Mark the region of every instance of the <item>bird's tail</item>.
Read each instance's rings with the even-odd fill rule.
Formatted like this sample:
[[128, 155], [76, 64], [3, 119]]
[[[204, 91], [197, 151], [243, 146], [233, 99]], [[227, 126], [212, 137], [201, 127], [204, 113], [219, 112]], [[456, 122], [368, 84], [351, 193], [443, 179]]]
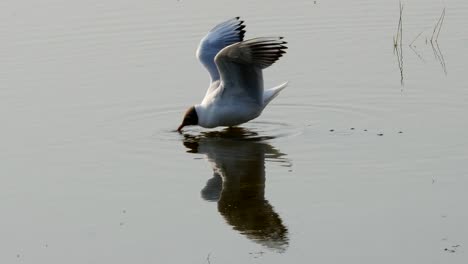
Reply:
[[263, 106], [266, 107], [279, 93], [281, 91], [288, 85], [288, 81], [284, 83], [279, 85], [275, 87], [265, 90], [263, 96]]

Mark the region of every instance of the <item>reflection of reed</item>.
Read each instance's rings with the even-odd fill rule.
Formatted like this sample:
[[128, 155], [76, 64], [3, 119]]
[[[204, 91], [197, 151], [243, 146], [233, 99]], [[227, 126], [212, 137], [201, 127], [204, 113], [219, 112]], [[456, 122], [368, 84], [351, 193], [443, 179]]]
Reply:
[[398, 65], [400, 73], [400, 81], [401, 85], [404, 85], [404, 78], [403, 61], [403, 52], [401, 44], [399, 47], [395, 49], [395, 53], [397, 57]]
[[431, 44], [434, 41], [438, 42], [437, 41], [439, 36], [443, 21], [444, 21], [445, 13], [445, 8], [444, 8], [439, 19], [438, 20], [434, 28], [433, 33], [431, 37]]
[[410, 48], [413, 52], [421, 61], [425, 63], [426, 62], [422, 56], [416, 51], [415, 46], [411, 46], [411, 45], [409, 46]]
[[444, 58], [438, 43], [437, 40], [433, 42], [431, 42], [431, 45], [434, 53], [434, 55], [439, 62], [445, 74], [446, 75], [447, 75], [447, 71]]
[[[430, 40], [426, 37], [426, 45], [431, 44], [432, 50], [436, 59], [440, 64], [446, 76], [447, 74], [447, 70], [444, 57], [438, 43], [438, 39], [445, 16], [445, 7], [432, 31], [432, 34]], [[404, 85], [403, 57], [403, 50], [402, 39], [403, 25], [402, 20], [403, 10], [403, 6], [400, 1], [400, 15], [397, 30], [397, 34], [393, 38], [394, 49], [394, 53], [397, 57], [400, 74], [400, 79], [401, 85]], [[413, 52], [422, 62], [426, 62], [425, 60], [417, 50], [414, 44], [417, 39], [427, 30], [425, 29], [420, 32], [411, 42], [408, 46]]]
[[[447, 70], [444, 57], [438, 43], [438, 39], [441, 29], [445, 16], [445, 8], [444, 8], [439, 18], [432, 31], [432, 35], [429, 41], [427, 37], [426, 39], [426, 45], [431, 44], [431, 47], [435, 58], [440, 64], [446, 76]], [[413, 43], [419, 38], [426, 29], [425, 29], [418, 34], [409, 45], [410, 49], [417, 55], [419, 59], [425, 62], [425, 61], [421, 55], [416, 51], [416, 47]]]
[[217, 201], [219, 212], [233, 229], [244, 235], [251, 240], [273, 250], [281, 252], [285, 251], [288, 245], [288, 230], [277, 213], [265, 197], [265, 157], [281, 162], [288, 162], [282, 157], [285, 155], [266, 143], [252, 140], [244, 140], [239, 136], [252, 134], [248, 130], [241, 128], [232, 128], [219, 132], [206, 133], [201, 137], [195, 138], [186, 136], [184, 145], [189, 148], [189, 152], [205, 154], [213, 170], [213, 177], [207, 181], [206, 186], [202, 189], [201, 194], [204, 199], [210, 201]]
[[446, 75], [447, 75], [447, 71], [444, 58], [438, 43], [438, 39], [441, 29], [445, 16], [445, 8], [444, 8], [434, 28], [433, 33], [430, 40], [433, 51], [436, 58], [439, 62], [445, 74]]
[[396, 35], [394, 37], [394, 49], [396, 50], [398, 46], [401, 46], [402, 42], [402, 22], [403, 6], [401, 2], [399, 4], [399, 18]]
[[404, 85], [404, 81], [403, 60], [403, 56], [402, 41], [403, 33], [402, 35], [403, 29], [402, 17], [403, 13], [403, 6], [401, 2], [400, 2], [399, 8], [400, 6], [400, 13], [396, 36], [394, 36], [394, 53], [397, 57], [398, 65], [400, 72], [400, 79], [401, 85]]

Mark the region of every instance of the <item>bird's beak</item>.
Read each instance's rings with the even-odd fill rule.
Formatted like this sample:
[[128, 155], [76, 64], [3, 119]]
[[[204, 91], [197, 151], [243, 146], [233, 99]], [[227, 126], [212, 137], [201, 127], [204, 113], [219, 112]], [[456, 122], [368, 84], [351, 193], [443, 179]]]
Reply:
[[181, 132], [181, 131], [184, 126], [183, 122], [178, 128], [177, 130], [180, 134]]

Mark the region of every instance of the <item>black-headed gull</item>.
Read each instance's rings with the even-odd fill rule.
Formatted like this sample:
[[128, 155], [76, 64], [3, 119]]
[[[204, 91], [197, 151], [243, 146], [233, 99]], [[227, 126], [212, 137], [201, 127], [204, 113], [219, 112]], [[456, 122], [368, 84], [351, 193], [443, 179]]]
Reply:
[[245, 27], [242, 20], [237, 17], [219, 24], [212, 29], [201, 41], [197, 50], [197, 57], [209, 72], [211, 79], [211, 83], [202, 102], [189, 108], [185, 114], [182, 124], [176, 129], [180, 132], [184, 126], [197, 125], [207, 128], [211, 128], [219, 126], [235, 126], [249, 121], [259, 116], [268, 103], [278, 95], [280, 91], [286, 87], [287, 82], [273, 88], [264, 91], [262, 70], [270, 66], [282, 56], [287, 48], [282, 37], [269, 37], [255, 38], [244, 41]]

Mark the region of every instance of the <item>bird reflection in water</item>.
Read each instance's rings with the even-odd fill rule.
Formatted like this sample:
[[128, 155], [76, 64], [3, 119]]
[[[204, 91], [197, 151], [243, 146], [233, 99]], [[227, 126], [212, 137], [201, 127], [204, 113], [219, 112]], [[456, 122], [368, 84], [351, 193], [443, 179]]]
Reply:
[[273, 207], [265, 198], [265, 159], [288, 164], [288, 160], [284, 159], [285, 154], [281, 153], [269, 144], [263, 141], [269, 138], [259, 137], [255, 132], [245, 129], [235, 127], [216, 132], [205, 132], [198, 136], [185, 135], [184, 145], [193, 153], [205, 154], [213, 170], [213, 176], [207, 182], [201, 193], [202, 198], [208, 201], [217, 201], [219, 212], [233, 228], [251, 240], [275, 251], [284, 252], [288, 246], [288, 232], [279, 215], [275, 212]]

